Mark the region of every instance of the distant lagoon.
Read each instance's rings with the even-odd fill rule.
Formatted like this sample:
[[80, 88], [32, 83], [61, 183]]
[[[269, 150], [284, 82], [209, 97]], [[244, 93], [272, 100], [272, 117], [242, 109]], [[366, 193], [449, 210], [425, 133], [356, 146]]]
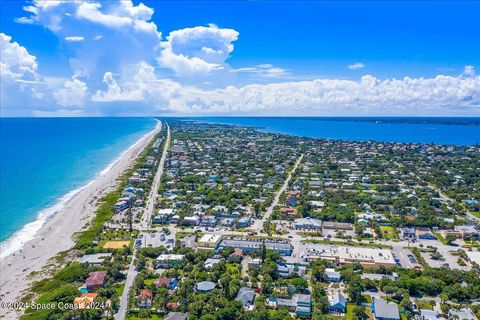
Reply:
[[400, 118], [392, 117], [350, 117], [346, 118], [340, 117], [327, 118], [323, 117], [192, 117], [180, 119], [198, 121], [206, 123], [224, 124], [255, 127], [263, 132], [272, 133], [279, 133], [297, 136], [316, 138], [335, 139], [355, 141], [369, 141], [415, 143], [430, 143], [450, 145], [471, 145], [480, 144], [480, 117], [470, 118], [457, 118], [453, 117], [443, 118], [404, 117]]

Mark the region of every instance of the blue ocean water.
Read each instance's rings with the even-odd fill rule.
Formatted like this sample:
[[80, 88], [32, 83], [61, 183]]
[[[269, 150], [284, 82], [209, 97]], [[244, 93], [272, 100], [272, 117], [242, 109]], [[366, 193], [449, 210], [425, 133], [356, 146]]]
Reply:
[[280, 133], [291, 135], [318, 138], [336, 139], [356, 141], [369, 141], [419, 143], [429, 143], [453, 145], [469, 145], [480, 144], [480, 118], [402, 118], [376, 117], [362, 118], [358, 117], [342, 118], [307, 117], [196, 117], [188, 119], [203, 122], [258, 127], [261, 132]]
[[5, 241], [26, 224], [35, 220], [39, 212], [57, 203], [62, 196], [85, 185], [139, 139], [155, 127], [156, 121], [152, 118], [0, 118], [0, 240]]

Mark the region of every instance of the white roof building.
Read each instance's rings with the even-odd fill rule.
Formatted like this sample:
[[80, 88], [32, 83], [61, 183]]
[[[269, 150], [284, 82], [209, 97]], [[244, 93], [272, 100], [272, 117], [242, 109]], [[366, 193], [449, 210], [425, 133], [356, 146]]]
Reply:
[[470, 261], [473, 262], [478, 263], [476, 264], [480, 265], [480, 252], [476, 251], [465, 251]]
[[386, 267], [392, 267], [396, 265], [396, 263], [393, 257], [391, 250], [374, 248], [360, 247], [340, 246], [330, 245], [308, 244], [304, 253], [303, 258], [308, 261], [318, 258], [324, 259], [337, 262], [343, 264], [359, 263], [366, 267], [370, 267], [374, 268], [382, 265]]

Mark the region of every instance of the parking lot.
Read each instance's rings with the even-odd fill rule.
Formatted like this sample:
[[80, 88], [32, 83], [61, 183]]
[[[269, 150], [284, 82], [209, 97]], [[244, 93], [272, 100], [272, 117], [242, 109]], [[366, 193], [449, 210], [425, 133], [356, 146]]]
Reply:
[[442, 260], [435, 260], [431, 258], [431, 253], [429, 252], [422, 252], [421, 254], [422, 256], [430, 267], [439, 268], [444, 266], [448, 266], [449, 268], [458, 270], [462, 270], [466, 271], [471, 269], [471, 266], [467, 264], [466, 266], [460, 266], [457, 261], [458, 261], [458, 256], [451, 254], [449, 251], [445, 250], [438, 249], [438, 251], [441, 255], [443, 257]]
[[418, 262], [413, 254], [410, 250], [401, 248], [394, 248], [393, 250], [392, 248], [392, 253], [397, 263], [397, 266], [399, 263], [401, 267], [406, 268], [422, 268], [422, 267]]
[[135, 244], [137, 248], [140, 247], [158, 247], [163, 246], [169, 249], [173, 248], [175, 241], [174, 235], [166, 235], [162, 232], [158, 231], [156, 232], [144, 232], [140, 233], [137, 239]]

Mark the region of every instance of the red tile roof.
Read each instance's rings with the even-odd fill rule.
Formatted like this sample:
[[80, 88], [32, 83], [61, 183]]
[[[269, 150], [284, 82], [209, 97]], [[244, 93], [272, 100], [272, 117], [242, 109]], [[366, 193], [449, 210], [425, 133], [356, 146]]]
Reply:
[[91, 272], [85, 282], [88, 287], [98, 286], [102, 286], [104, 284], [107, 272], [105, 271], [94, 271], [96, 272]]
[[159, 287], [163, 285], [163, 286], [168, 287], [168, 286], [170, 282], [170, 278], [166, 277], [162, 277], [164, 278], [158, 278], [154, 283], [156, 287]]

